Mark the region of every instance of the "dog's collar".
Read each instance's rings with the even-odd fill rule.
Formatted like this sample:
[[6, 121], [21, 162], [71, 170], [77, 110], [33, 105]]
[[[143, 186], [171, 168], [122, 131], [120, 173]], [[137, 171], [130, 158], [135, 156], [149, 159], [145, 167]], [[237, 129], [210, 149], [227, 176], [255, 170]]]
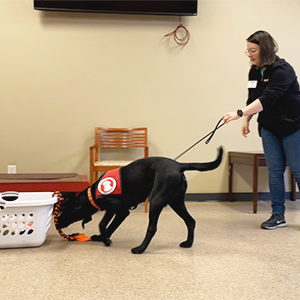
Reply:
[[95, 202], [93, 199], [91, 191], [91, 188], [89, 187], [87, 192], [88, 198], [91, 204], [98, 210], [100, 210], [100, 208]]

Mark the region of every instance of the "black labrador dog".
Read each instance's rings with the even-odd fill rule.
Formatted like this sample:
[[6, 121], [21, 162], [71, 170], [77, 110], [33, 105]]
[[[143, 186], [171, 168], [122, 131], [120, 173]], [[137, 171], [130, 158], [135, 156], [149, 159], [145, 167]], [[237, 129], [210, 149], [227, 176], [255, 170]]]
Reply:
[[[140, 254], [144, 252], [152, 239], [157, 229], [157, 225], [160, 214], [163, 208], [168, 204], [184, 221], [188, 230], [187, 240], [180, 244], [181, 247], [188, 248], [193, 245], [194, 237], [194, 230], [196, 222], [187, 211], [184, 200], [187, 184], [184, 172], [193, 170], [198, 171], [207, 171], [215, 169], [220, 165], [222, 158], [223, 148], [219, 146], [218, 155], [215, 161], [203, 163], [179, 163], [171, 159], [162, 157], [150, 157], [137, 160], [126, 166], [121, 168], [119, 172], [122, 179], [122, 195], [105, 194], [97, 195], [103, 175], [90, 187], [82, 192], [77, 196], [64, 199], [61, 205], [61, 212], [57, 219], [57, 228], [64, 228], [75, 222], [82, 220], [82, 227], [86, 223], [92, 220], [92, 215], [96, 213], [99, 209], [106, 210], [105, 214], [99, 225], [100, 235], [94, 235], [90, 238], [94, 241], [101, 241], [108, 247], [111, 243], [110, 237], [130, 213], [130, 209], [149, 198], [149, 222], [145, 238], [141, 244], [130, 251], [135, 254]], [[102, 189], [106, 187], [102, 185]]]

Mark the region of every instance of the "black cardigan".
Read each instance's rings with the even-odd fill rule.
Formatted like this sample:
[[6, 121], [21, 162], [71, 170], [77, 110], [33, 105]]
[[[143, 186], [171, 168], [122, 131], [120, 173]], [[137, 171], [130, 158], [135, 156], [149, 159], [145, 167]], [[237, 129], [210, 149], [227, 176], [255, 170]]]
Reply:
[[261, 70], [254, 67], [250, 68], [249, 75], [248, 96], [247, 105], [259, 98], [263, 107], [263, 111], [260, 112], [257, 120], [259, 124], [259, 129], [262, 127], [279, 137], [289, 135], [300, 129], [300, 97], [299, 84], [294, 69], [283, 59], [276, 57], [276, 61], [272, 65], [268, 66], [262, 76]]

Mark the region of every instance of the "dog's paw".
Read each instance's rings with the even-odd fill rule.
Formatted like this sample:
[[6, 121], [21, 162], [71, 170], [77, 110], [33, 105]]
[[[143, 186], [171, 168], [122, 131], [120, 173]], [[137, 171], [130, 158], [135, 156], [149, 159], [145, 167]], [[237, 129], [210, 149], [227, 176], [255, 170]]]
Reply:
[[102, 242], [102, 239], [101, 235], [94, 235], [90, 237], [92, 241], [95, 241]]
[[102, 235], [93, 235], [92, 237], [91, 235], [91, 239], [92, 241], [103, 242], [106, 246], [110, 246], [111, 244], [111, 240], [108, 238], [103, 238]]
[[144, 252], [144, 250], [143, 250], [139, 247], [134, 247], [136, 248], [132, 248], [131, 251], [133, 254], [140, 254]]
[[183, 241], [180, 245], [180, 247], [187, 248], [188, 248], [192, 247], [193, 243], [194, 242], [186, 241], [184, 243]]
[[106, 238], [107, 239], [103, 240], [103, 242], [105, 245], [106, 246], [110, 246], [112, 242], [111, 241], [110, 239]]

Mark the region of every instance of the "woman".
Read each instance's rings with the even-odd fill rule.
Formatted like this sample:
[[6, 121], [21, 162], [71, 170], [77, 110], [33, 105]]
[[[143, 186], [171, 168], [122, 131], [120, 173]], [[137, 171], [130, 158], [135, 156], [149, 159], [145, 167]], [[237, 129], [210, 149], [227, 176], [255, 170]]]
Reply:
[[247, 39], [247, 48], [246, 53], [251, 61], [251, 68], [249, 72], [248, 95], [247, 106], [234, 112], [228, 112], [222, 117], [225, 123], [238, 119], [244, 116], [244, 121], [242, 127], [242, 134], [245, 138], [249, 132], [249, 122], [254, 114], [259, 113], [257, 121], [259, 125], [259, 133], [262, 138], [263, 146], [269, 174], [269, 185], [272, 198], [272, 217], [263, 223], [260, 228], [267, 229], [273, 229], [286, 226], [285, 216], [284, 218], [285, 208], [284, 204], [285, 200], [284, 173], [287, 159], [289, 164], [291, 171], [297, 182], [300, 189], [300, 97], [299, 84], [295, 73], [292, 67], [283, 59], [279, 58], [276, 54], [278, 49], [277, 44], [270, 34], [264, 31], [257, 31]]

